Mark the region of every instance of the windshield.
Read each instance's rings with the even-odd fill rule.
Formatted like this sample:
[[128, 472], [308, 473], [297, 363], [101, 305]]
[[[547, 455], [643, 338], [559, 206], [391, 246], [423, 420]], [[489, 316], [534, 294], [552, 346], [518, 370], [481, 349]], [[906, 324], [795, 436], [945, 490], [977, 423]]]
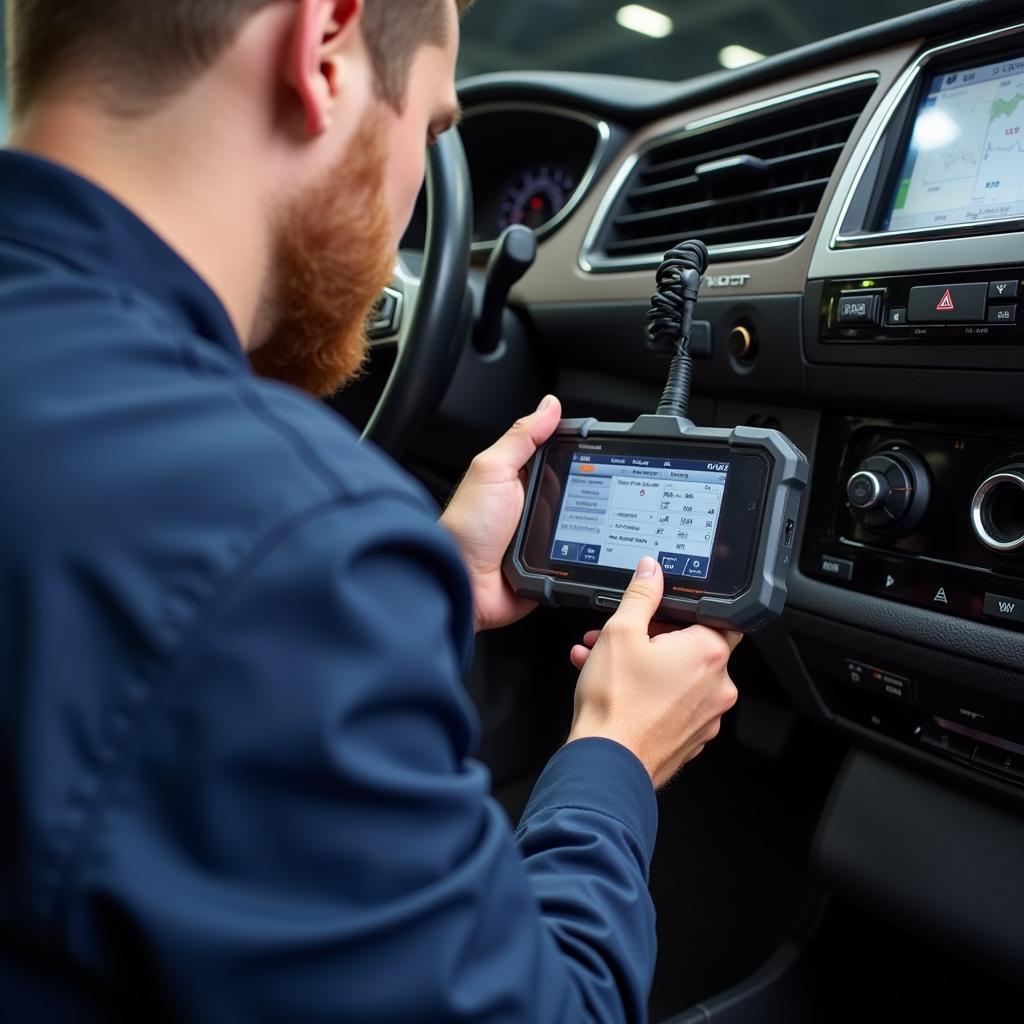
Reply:
[[478, 0], [465, 17], [459, 71], [462, 77], [488, 72], [518, 70], [577, 71], [615, 74], [678, 81], [725, 68], [733, 68], [831, 36], [932, 5], [912, 0], [864, 0], [856, 4], [808, 0], [651, 0], [647, 3], [625, 3], [620, 0]]

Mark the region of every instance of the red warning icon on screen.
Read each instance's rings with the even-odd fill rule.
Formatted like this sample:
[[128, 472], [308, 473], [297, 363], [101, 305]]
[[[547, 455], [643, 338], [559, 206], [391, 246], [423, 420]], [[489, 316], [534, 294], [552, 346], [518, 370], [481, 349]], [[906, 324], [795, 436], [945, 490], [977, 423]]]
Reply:
[[948, 287], [936, 307], [936, 311], [944, 312], [945, 311], [955, 311], [955, 305], [949, 288]]

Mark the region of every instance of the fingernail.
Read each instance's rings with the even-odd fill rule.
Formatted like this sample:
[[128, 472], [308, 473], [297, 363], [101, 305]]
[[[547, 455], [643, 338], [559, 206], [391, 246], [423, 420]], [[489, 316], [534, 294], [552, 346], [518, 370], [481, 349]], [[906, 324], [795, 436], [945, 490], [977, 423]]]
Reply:
[[636, 578], [650, 578], [656, 575], [658, 567], [658, 563], [653, 557], [645, 556], [639, 563], [635, 574]]
[[554, 401], [553, 396], [547, 394], [541, 401], [536, 411], [541, 413], [551, 406], [552, 402]]

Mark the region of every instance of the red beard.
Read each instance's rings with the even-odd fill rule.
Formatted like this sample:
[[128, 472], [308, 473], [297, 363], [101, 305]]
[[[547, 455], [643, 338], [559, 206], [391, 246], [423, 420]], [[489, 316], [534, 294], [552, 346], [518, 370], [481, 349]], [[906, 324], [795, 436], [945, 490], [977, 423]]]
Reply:
[[391, 281], [396, 255], [392, 247], [390, 218], [385, 196], [386, 148], [373, 119], [367, 117], [356, 133], [345, 156], [323, 181], [298, 198], [287, 210], [278, 231], [270, 334], [266, 342], [251, 354], [251, 362], [257, 374], [289, 383], [319, 398], [331, 394], [360, 373], [368, 352], [366, 325], [380, 291]]

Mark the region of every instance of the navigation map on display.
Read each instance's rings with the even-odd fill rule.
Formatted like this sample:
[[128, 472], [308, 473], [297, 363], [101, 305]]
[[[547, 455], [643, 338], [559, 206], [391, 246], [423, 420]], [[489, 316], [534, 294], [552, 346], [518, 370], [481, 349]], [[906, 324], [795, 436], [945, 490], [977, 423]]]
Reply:
[[666, 574], [707, 580], [730, 464], [687, 460], [605, 455], [586, 455], [577, 453], [573, 456], [551, 552], [551, 560], [632, 570], [644, 554], [657, 558]]
[[907, 157], [898, 182], [893, 205], [885, 230], [894, 231], [1022, 217], [1024, 209], [1024, 60], [1015, 60], [935, 76], [929, 84], [918, 112]]

